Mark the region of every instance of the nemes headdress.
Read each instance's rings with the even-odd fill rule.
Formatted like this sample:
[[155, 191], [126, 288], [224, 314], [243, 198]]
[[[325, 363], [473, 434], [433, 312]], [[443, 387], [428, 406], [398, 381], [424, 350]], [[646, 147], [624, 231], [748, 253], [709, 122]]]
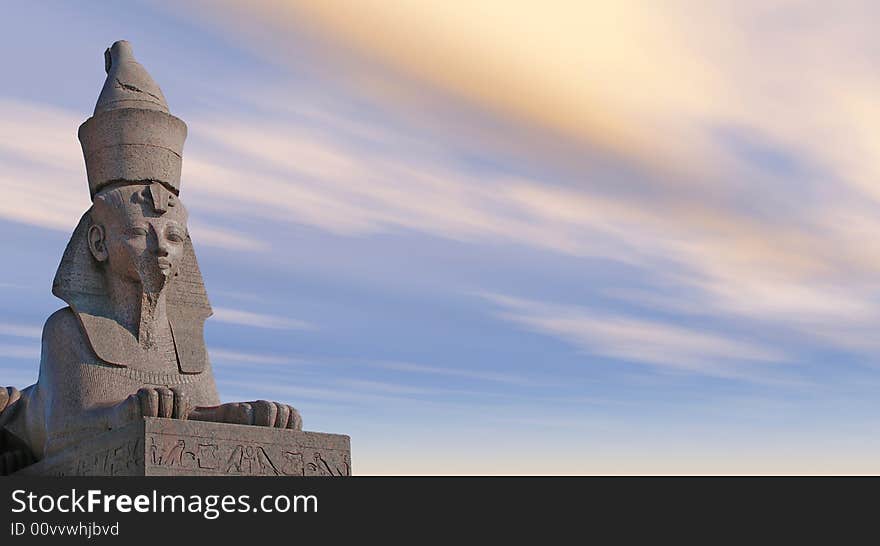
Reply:
[[[84, 155], [91, 199], [109, 184], [115, 187], [127, 184], [160, 185], [179, 196], [183, 146], [187, 130], [183, 121], [171, 115], [162, 92], [144, 68], [134, 59], [131, 46], [127, 41], [117, 41], [104, 53], [107, 77], [92, 116], [79, 127], [79, 137]], [[127, 367], [132, 359], [143, 352], [136, 338], [114, 319], [102, 271], [88, 248], [88, 233], [92, 220], [91, 207], [82, 217], [68, 244], [53, 282], [53, 294], [68, 303], [78, 317], [93, 350], [100, 359], [113, 366]], [[203, 330], [204, 322], [212, 313], [191, 241], [187, 235], [183, 257], [177, 275], [168, 287], [167, 309], [181, 373], [200, 373], [208, 366]]]

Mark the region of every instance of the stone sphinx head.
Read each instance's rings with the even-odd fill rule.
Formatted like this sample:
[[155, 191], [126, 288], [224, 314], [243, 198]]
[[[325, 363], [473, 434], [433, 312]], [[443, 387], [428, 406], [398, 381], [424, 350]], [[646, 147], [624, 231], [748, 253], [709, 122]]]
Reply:
[[127, 286], [136, 286], [149, 302], [164, 297], [181, 373], [199, 373], [206, 365], [203, 325], [211, 310], [187, 228], [187, 211], [179, 197], [183, 146], [187, 131], [185, 123], [171, 114], [161, 91], [143, 67], [134, 59], [130, 45], [120, 40], [104, 53], [107, 77], [93, 114], [79, 129], [93, 205], [82, 217], [66, 249], [53, 284], [53, 293], [68, 303], [78, 317], [97, 356], [110, 364], [122, 366], [138, 351], [138, 340], [119, 318], [119, 303], [112, 297]]
[[156, 295], [163, 292], [174, 277], [178, 275], [188, 235], [187, 226], [187, 211], [176, 195], [159, 183], [145, 184], [127, 184], [104, 189], [96, 195], [91, 212], [91, 224], [88, 231], [88, 247], [94, 259], [104, 270], [105, 278], [110, 275], [124, 282], [140, 285], [143, 293]]

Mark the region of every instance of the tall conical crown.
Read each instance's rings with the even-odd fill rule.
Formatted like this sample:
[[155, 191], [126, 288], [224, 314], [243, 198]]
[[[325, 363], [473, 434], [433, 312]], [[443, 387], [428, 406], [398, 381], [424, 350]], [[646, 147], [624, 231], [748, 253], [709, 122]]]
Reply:
[[187, 131], [185, 123], [170, 114], [164, 95], [145, 69], [134, 59], [131, 45], [125, 41], [117, 41], [105, 53], [105, 67], [107, 77], [97, 102], [93, 116], [79, 127], [79, 136], [85, 160], [91, 198], [106, 185], [117, 182], [160, 182], [176, 194], [179, 193], [183, 146]]
[[116, 41], [111, 47], [105, 51], [105, 69], [107, 77], [94, 111], [94, 115], [111, 110], [126, 108], [135, 108], [161, 111], [169, 114], [167, 103], [160, 89], [142, 65], [134, 59], [132, 48], [128, 41]]

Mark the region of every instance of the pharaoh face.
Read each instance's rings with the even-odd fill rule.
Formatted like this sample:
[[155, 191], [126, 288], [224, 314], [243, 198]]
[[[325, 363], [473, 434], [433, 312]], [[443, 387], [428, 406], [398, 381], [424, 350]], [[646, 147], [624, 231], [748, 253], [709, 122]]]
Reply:
[[159, 184], [149, 185], [126, 185], [102, 191], [95, 197], [92, 215], [92, 224], [88, 235], [90, 249], [95, 259], [106, 264], [107, 273], [133, 283], [141, 283], [145, 293], [159, 293], [177, 272], [184, 250], [187, 237], [187, 212], [176, 196]]

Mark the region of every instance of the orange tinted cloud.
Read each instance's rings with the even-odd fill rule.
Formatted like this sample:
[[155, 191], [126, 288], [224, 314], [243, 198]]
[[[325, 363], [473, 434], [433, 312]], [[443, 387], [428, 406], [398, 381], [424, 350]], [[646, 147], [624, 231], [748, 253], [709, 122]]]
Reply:
[[[835, 175], [843, 185], [879, 200], [880, 154], [880, 110], [875, 101], [880, 83], [871, 54], [879, 45], [872, 25], [878, 8], [870, 2], [856, 2], [829, 6], [784, 0], [747, 2], [674, 0], [670, 2], [561, 0], [538, 2], [407, 0], [366, 0], [354, 3], [337, 0], [256, 0], [244, 6], [230, 1], [206, 4], [197, 16], [219, 18], [232, 31], [247, 36], [246, 43], [283, 63], [309, 58], [314, 65], [327, 65], [327, 72], [348, 77], [358, 90], [397, 104], [434, 100], [426, 90], [439, 90], [502, 117], [556, 132], [571, 140], [640, 162], [657, 171], [668, 171], [677, 184], [718, 185], [722, 177], [748, 175], [741, 158], [713, 139], [714, 127], [743, 128]], [[301, 46], [304, 34], [322, 45], [306, 51]], [[496, 142], [511, 139], [511, 135], [496, 135]]]
[[633, 154], [657, 164], [669, 164], [670, 154], [681, 152], [680, 140], [686, 137], [677, 116], [683, 113], [690, 117], [711, 110], [716, 103], [726, 101], [726, 86], [709, 61], [693, 54], [677, 10], [633, 1], [605, 2], [561, 1], [536, 3], [483, 0], [468, 2], [367, 0], [356, 4], [334, 0], [291, 2], [261, 0], [242, 6], [226, 1], [221, 9], [204, 10], [247, 33], [256, 43], [265, 40], [292, 57], [293, 45], [284, 38], [305, 31], [337, 46], [349, 64], [342, 71], [362, 85], [395, 100], [408, 100], [393, 81], [377, 75], [375, 61], [404, 78], [425, 84], [507, 118], [546, 128], [615, 153]]

